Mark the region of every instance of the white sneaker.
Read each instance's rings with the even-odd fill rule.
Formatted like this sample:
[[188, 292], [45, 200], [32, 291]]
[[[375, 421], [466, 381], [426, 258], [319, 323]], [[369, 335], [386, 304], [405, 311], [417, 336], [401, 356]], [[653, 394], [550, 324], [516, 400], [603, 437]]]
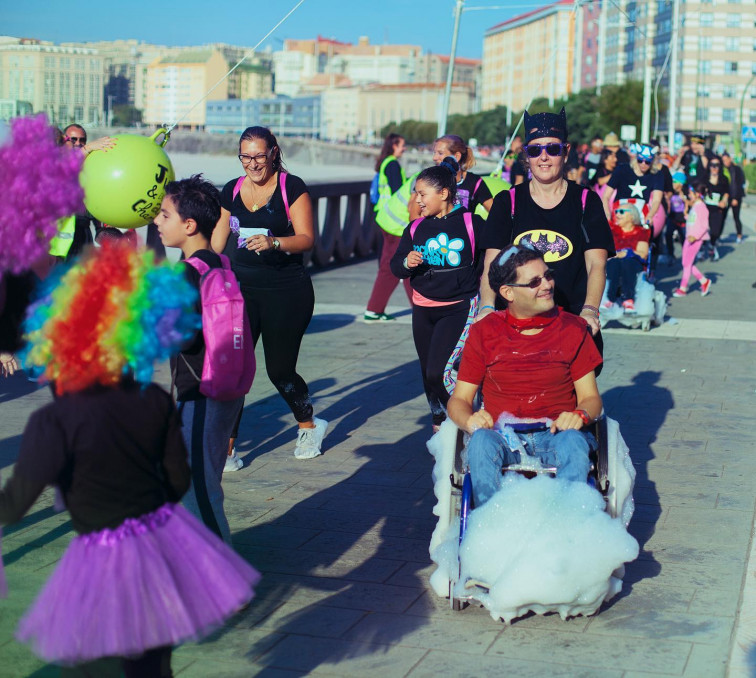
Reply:
[[300, 428], [298, 432], [298, 436], [294, 454], [296, 459], [309, 459], [314, 458], [322, 454], [321, 449], [322, 442], [328, 427], [328, 422], [314, 416], [313, 421], [315, 428]]
[[243, 462], [238, 455], [234, 447], [232, 450], [232, 454], [227, 456], [224, 467], [223, 474], [240, 470], [243, 466]]

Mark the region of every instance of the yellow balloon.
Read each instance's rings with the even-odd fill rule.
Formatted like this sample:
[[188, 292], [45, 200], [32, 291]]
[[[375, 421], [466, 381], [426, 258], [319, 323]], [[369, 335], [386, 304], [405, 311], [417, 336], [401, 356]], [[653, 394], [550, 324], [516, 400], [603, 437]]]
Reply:
[[165, 193], [165, 184], [174, 180], [175, 176], [171, 162], [163, 147], [168, 139], [167, 134], [160, 144], [156, 139], [167, 131], [161, 128], [151, 137], [128, 134], [112, 136], [115, 144], [111, 149], [94, 151], [87, 156], [80, 177], [80, 182], [85, 192], [85, 207], [95, 218], [111, 226], [128, 229], [142, 226], [151, 222], [158, 212]]

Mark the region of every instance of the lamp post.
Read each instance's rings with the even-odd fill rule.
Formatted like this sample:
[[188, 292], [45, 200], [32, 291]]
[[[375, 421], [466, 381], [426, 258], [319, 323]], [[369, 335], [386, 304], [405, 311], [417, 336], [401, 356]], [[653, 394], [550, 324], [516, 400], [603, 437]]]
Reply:
[[447, 122], [454, 71], [454, 67], [458, 38], [459, 28], [461, 16], [463, 10], [464, 0], [456, 0], [454, 25], [449, 63], [445, 90], [440, 119], [438, 125], [437, 137], [441, 137], [445, 135]]
[[735, 135], [735, 149], [737, 154], [742, 156], [742, 146], [741, 148], [742, 141], [743, 119], [743, 111], [745, 98], [749, 88], [756, 77], [756, 73], [754, 73], [749, 80], [745, 87], [741, 97], [739, 112], [739, 120], [740, 126]]

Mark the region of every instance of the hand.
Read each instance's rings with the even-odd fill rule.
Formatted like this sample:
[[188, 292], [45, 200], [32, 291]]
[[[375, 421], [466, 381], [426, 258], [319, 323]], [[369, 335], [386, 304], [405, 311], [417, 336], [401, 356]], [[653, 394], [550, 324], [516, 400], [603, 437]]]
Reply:
[[0, 352], [0, 375], [7, 377], [12, 376], [19, 368], [19, 366], [14, 355], [10, 353]]
[[727, 206], [727, 201], [725, 200], [723, 200], [719, 202], [718, 205], [720, 208], [721, 209], [725, 209]]
[[479, 429], [489, 429], [493, 428], [494, 424], [493, 418], [488, 412], [482, 409], [469, 416], [465, 424], [465, 428], [470, 435]]
[[732, 199], [731, 201], [731, 205], [733, 206], [737, 206], [738, 204], [738, 199]]
[[687, 238], [686, 238], [689, 243], [693, 243], [697, 240], [696, 239], [695, 237], [691, 235], [692, 236], [687, 236]]
[[246, 240], [246, 247], [248, 250], [256, 252], [258, 255], [262, 252], [274, 249], [273, 248], [273, 239], [271, 236], [261, 235], [254, 235]]
[[624, 258], [626, 257], [628, 253], [626, 249], [622, 249], [618, 251], [617, 250], [616, 257], [619, 258]]
[[423, 256], [420, 252], [413, 250], [407, 256], [407, 267], [411, 269], [417, 267], [423, 263]]
[[578, 430], [582, 429], [584, 425], [584, 421], [577, 413], [564, 411], [552, 423], [550, 429], [551, 433], [557, 433], [558, 431], [571, 430]]
[[587, 323], [591, 331], [592, 335], [595, 336], [600, 329], [600, 322], [593, 312], [588, 310], [581, 311], [580, 317], [584, 319]]
[[83, 148], [86, 154], [99, 150], [106, 151], [115, 148], [117, 140], [109, 136], [105, 136], [87, 143]]

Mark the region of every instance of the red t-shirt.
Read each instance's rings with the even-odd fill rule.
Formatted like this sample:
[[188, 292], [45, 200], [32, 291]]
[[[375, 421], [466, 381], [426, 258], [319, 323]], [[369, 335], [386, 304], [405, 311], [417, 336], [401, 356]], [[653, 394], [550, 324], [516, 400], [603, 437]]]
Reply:
[[482, 385], [485, 408], [496, 421], [503, 411], [520, 418], [555, 418], [564, 411], [573, 411], [577, 405], [574, 383], [600, 365], [602, 359], [584, 319], [562, 311], [554, 322], [535, 335], [523, 335], [506, 322], [506, 311], [493, 312], [479, 322], [472, 325], [464, 350], [457, 380]]
[[650, 242], [652, 230], [639, 226], [635, 226], [631, 231], [626, 231], [612, 223], [611, 228], [614, 239], [615, 247], [616, 251], [627, 248], [635, 251], [636, 247], [639, 242]]

